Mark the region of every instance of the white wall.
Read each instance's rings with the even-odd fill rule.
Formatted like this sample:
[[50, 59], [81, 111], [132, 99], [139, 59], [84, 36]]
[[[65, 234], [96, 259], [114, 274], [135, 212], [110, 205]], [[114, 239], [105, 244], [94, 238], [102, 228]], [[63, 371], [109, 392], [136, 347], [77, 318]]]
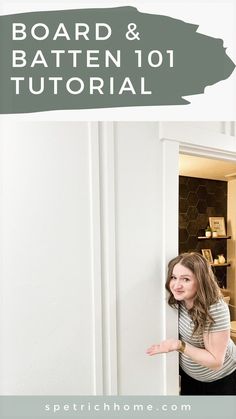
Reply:
[[86, 348], [92, 348], [93, 311], [91, 259], [91, 223], [90, 216], [91, 200], [90, 196], [88, 130], [86, 124], [44, 124], [27, 123], [8, 126], [1, 143], [2, 187], [1, 247], [2, 253], [1, 280], [1, 336], [0, 355], [1, 365], [0, 384], [1, 394], [71, 394], [75, 393], [84, 394], [91, 393], [93, 388], [92, 352]]
[[[157, 123], [118, 123], [116, 127], [116, 152], [117, 220], [117, 246], [118, 330], [118, 354], [119, 388], [120, 394], [129, 394], [131, 390], [135, 394], [163, 394], [165, 386], [166, 367], [164, 361], [164, 355], [151, 359], [145, 355], [145, 351], [148, 346], [163, 338], [165, 332], [164, 313], [164, 286], [162, 276], [163, 238], [162, 211], [163, 191], [162, 168], [163, 162], [162, 145], [158, 140]], [[172, 376], [174, 387], [176, 380], [174, 370]]]
[[[164, 356], [150, 358], [144, 353], [147, 347], [165, 336], [166, 330], [163, 256], [162, 205], [163, 200], [162, 157], [163, 146], [158, 137], [158, 123], [121, 123], [111, 124], [51, 122], [17, 123], [1, 127], [1, 180], [2, 192], [1, 215], [1, 294], [4, 298], [1, 307], [0, 334], [1, 338], [0, 353], [1, 370], [0, 379], [0, 394], [163, 394], [167, 391], [174, 393], [178, 391], [177, 380], [177, 354], [172, 357], [171, 384], [166, 385], [166, 365]], [[176, 335], [176, 315], [170, 314], [171, 327]], [[175, 239], [173, 254], [177, 251]]]

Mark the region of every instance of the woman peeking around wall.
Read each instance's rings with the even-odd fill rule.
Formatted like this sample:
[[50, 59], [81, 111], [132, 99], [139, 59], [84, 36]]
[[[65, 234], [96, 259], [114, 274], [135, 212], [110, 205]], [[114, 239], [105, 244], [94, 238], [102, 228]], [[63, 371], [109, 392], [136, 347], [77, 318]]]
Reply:
[[216, 281], [210, 264], [203, 256], [197, 253], [185, 253], [178, 256], [169, 262], [166, 288], [169, 293], [168, 303], [171, 307], [179, 309], [179, 339], [168, 339], [153, 345], [146, 351], [149, 356], [174, 351], [178, 351], [180, 355], [181, 395], [236, 395], [236, 346], [230, 338], [230, 318], [228, 306], [222, 298], [219, 287]]

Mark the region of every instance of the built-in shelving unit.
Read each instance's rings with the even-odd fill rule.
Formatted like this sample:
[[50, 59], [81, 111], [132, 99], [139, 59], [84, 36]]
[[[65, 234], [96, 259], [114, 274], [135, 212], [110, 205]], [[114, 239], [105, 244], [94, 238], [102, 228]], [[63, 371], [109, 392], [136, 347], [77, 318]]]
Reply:
[[[231, 239], [231, 236], [220, 236], [214, 237], [198, 236], [198, 240], [218, 240], [222, 239], [227, 240]], [[221, 263], [215, 264], [217, 263], [211, 263], [211, 266], [215, 268], [225, 267], [229, 267], [231, 264], [228, 262], [224, 262], [226, 263], [223, 263], [219, 264]]]
[[198, 236], [198, 240], [212, 240], [227, 239], [231, 239], [231, 236], [224, 236], [210, 237], [202, 236]]

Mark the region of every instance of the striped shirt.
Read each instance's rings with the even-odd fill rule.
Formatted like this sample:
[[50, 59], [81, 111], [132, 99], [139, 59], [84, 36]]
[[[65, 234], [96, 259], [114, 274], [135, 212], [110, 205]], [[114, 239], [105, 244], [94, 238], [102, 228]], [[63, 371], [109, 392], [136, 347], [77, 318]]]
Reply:
[[[197, 380], [204, 382], [209, 382], [217, 380], [231, 374], [236, 368], [236, 347], [233, 341], [230, 339], [228, 343], [223, 366], [219, 370], [215, 371], [200, 365], [189, 358], [187, 355], [180, 353], [180, 366], [188, 375]], [[192, 337], [193, 327], [193, 323], [188, 311], [183, 304], [179, 304], [179, 333], [180, 339], [198, 348], [204, 348], [203, 334], [194, 334]], [[206, 326], [205, 331], [211, 333], [226, 330], [230, 330], [230, 318], [228, 306], [221, 298], [218, 302], [210, 306], [210, 314], [215, 322], [209, 327]]]

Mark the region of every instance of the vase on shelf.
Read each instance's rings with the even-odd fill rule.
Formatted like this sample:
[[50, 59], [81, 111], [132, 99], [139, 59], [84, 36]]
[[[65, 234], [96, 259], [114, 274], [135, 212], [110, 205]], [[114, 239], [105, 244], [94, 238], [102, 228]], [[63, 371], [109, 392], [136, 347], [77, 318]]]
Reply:
[[208, 226], [205, 231], [205, 237], [210, 238], [212, 236], [212, 232], [210, 227]]
[[219, 254], [221, 255], [218, 255], [218, 258], [219, 264], [223, 264], [227, 261], [226, 260], [223, 254]]

